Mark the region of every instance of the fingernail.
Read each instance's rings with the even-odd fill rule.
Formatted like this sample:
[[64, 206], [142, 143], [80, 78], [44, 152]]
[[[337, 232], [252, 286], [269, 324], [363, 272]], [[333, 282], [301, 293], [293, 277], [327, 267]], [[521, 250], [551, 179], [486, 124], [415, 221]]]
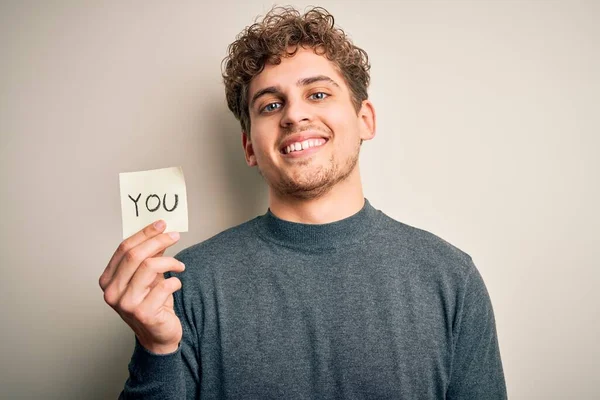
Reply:
[[168, 235], [174, 240], [178, 240], [180, 236], [179, 232], [169, 232]]
[[185, 264], [181, 262], [180, 262], [182, 269], [185, 269]]
[[159, 220], [154, 223], [154, 227], [159, 230], [163, 229], [165, 226], [165, 222], [163, 220]]

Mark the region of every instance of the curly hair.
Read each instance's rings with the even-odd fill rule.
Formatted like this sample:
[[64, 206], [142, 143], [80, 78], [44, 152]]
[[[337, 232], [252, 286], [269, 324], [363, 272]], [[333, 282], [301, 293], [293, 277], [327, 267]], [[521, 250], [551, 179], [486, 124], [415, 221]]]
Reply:
[[261, 73], [267, 63], [277, 65], [281, 63], [281, 57], [292, 57], [297, 51], [299, 46], [313, 49], [317, 54], [325, 56], [335, 64], [349, 87], [354, 108], [358, 112], [364, 100], [368, 98], [367, 90], [370, 78], [369, 74], [370, 66], [367, 53], [353, 44], [342, 29], [334, 26], [334, 17], [322, 7], [314, 7], [302, 14], [292, 7], [273, 7], [263, 19], [244, 29], [228, 47], [228, 54], [224, 59], [222, 65], [222, 75], [224, 79], [227, 103], [229, 108], [240, 122], [243, 131], [250, 136], [250, 120], [248, 100], [248, 91], [251, 79]]

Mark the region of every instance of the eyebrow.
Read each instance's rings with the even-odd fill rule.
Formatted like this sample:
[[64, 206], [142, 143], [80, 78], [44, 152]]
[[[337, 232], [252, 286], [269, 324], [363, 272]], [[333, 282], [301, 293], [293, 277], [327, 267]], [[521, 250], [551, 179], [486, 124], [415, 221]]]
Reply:
[[[316, 82], [326, 82], [340, 88], [339, 84], [329, 77], [324, 75], [318, 75], [310, 77], [304, 78], [299, 79], [296, 84], [298, 86], [306, 86]], [[277, 94], [282, 92], [279, 86], [269, 86], [271, 87], [264, 88], [256, 92], [252, 98], [250, 104], [250, 108], [252, 108], [257, 100], [264, 95], [269, 94]]]

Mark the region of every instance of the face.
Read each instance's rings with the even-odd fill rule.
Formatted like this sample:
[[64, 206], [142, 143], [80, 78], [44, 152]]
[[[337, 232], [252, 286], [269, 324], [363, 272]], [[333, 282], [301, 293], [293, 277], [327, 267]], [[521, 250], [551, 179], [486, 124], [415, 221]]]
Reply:
[[242, 134], [247, 163], [252, 166], [257, 165], [260, 172], [276, 195], [307, 199], [318, 198], [332, 189], [339, 183], [358, 173], [357, 166], [361, 140], [370, 140], [375, 134], [375, 116], [372, 104], [366, 99], [362, 104], [361, 109], [357, 112], [351, 100], [350, 90], [335, 65], [325, 57], [317, 54], [311, 49], [301, 49], [292, 57], [283, 57], [279, 65], [266, 65], [263, 71], [251, 81], [248, 94], [251, 135]]

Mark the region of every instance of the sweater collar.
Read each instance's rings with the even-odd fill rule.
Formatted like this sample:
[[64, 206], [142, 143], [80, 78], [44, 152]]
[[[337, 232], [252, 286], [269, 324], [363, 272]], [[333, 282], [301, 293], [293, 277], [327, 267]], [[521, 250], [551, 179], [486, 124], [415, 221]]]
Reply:
[[379, 212], [365, 199], [363, 207], [356, 213], [339, 221], [323, 224], [307, 224], [287, 221], [279, 218], [272, 213], [270, 209], [263, 215], [259, 217], [257, 225], [260, 236], [270, 241], [289, 247], [304, 249], [333, 249], [354, 242], [359, 241], [367, 235], [375, 225]]

